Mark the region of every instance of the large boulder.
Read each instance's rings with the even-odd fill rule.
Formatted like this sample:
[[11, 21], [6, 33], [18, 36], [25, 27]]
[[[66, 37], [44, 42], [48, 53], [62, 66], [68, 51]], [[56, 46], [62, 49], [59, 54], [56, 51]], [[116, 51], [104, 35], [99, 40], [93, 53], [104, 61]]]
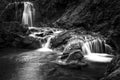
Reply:
[[73, 61], [81, 61], [81, 60], [83, 57], [82, 51], [80, 50], [75, 50], [71, 52], [66, 59], [66, 62], [69, 63]]
[[74, 39], [70, 41], [68, 41], [68, 42], [64, 49], [63, 53], [70, 53], [72, 51], [77, 49], [82, 50], [83, 41], [79, 39]]
[[27, 36], [27, 37], [24, 38], [22, 42], [23, 43], [23, 47], [22, 45], [23, 49], [25, 47], [35, 49], [40, 48], [42, 46], [40, 40], [38, 39], [36, 39], [32, 37]]
[[79, 69], [84, 66], [85, 66], [89, 65], [84, 61], [82, 60], [83, 58], [83, 54], [81, 50], [73, 50], [73, 51], [66, 55], [67, 54], [64, 54], [60, 57], [59, 58], [57, 61], [57, 65], [58, 64], [65, 67], [70, 68], [79, 68]]
[[56, 37], [51, 40], [51, 46], [52, 48], [56, 48], [61, 46], [67, 44], [68, 40], [72, 37], [71, 32], [67, 31], [63, 32], [57, 35]]

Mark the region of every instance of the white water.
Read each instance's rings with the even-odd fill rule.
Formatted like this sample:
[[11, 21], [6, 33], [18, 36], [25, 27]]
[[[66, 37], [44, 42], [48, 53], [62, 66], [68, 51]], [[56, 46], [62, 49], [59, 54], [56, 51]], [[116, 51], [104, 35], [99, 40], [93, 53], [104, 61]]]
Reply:
[[44, 44], [43, 44], [42, 48], [41, 48], [36, 51], [47, 52], [52, 52], [54, 50], [50, 49], [50, 45], [51, 39], [55, 37], [57, 35], [63, 31], [57, 31], [53, 33], [55, 34], [52, 35], [51, 34], [49, 38], [48, 36], [47, 42]]
[[51, 52], [53, 50], [51, 49], [50, 48], [50, 43], [51, 39], [55, 36], [50, 36], [47, 40], [46, 44], [44, 44], [43, 43], [42, 48], [38, 49], [38, 51], [46, 52], [47, 51]]
[[88, 55], [84, 55], [84, 58], [87, 60], [95, 62], [102, 62], [106, 63], [107, 62], [111, 62], [111, 61], [113, 57], [113, 55], [107, 54], [109, 50], [110, 53], [111, 47], [108, 45], [103, 41], [99, 39], [97, 39], [95, 40], [86, 42], [85, 44], [84, 42], [82, 49], [84, 54], [85, 53]]
[[83, 57], [87, 60], [95, 62], [102, 62], [106, 63], [107, 62], [111, 62], [112, 58], [112, 55], [104, 54], [98, 55], [101, 53], [93, 53], [86, 55]]
[[33, 26], [33, 17], [35, 13], [35, 10], [32, 3], [30, 2], [24, 2], [24, 9], [22, 18], [22, 22], [24, 25], [28, 25], [29, 27]]

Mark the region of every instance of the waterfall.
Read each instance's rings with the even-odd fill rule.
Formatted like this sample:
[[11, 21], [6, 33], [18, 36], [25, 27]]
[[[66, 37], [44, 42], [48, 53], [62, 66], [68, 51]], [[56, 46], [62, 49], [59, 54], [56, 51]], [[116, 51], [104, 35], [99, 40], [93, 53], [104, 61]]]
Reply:
[[52, 49], [49, 48], [50, 46], [51, 39], [55, 36], [51, 36], [49, 37], [48, 38], [46, 43], [42, 45], [42, 48], [38, 49], [38, 51], [47, 52], [45, 51], [50, 51], [51, 53]]
[[44, 46], [44, 48], [49, 48], [50, 47], [50, 43], [51, 39], [55, 36], [50, 36], [47, 40], [47, 42]]
[[32, 27], [33, 25], [33, 17], [35, 13], [35, 10], [32, 3], [30, 2], [24, 2], [24, 9], [22, 19], [22, 23], [25, 25], [29, 25], [27, 26]]
[[83, 53], [88, 55], [84, 55], [84, 58], [91, 61], [100, 62], [110, 62], [112, 59], [113, 55], [107, 54], [113, 52], [111, 50], [113, 49], [107, 44], [106, 44], [104, 40], [98, 39], [96, 39], [92, 41], [88, 41], [83, 44], [82, 49]]
[[44, 52], [49, 51], [50, 52], [54, 50], [50, 49], [50, 43], [52, 38], [53, 38], [58, 34], [62, 32], [63, 31], [58, 31], [54, 32], [54, 34], [49, 36], [48, 35], [47, 42], [46, 43], [41, 46], [43, 47], [39, 49], [36, 51], [40, 51]]

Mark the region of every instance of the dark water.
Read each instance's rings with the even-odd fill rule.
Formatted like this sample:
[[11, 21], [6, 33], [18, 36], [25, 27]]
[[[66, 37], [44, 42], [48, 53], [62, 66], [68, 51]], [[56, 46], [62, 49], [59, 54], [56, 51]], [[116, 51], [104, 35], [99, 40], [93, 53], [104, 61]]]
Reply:
[[53, 61], [55, 60], [57, 56], [56, 52], [41, 52], [34, 50], [28, 51], [30, 50], [13, 49], [3, 49], [5, 50], [0, 50], [0, 80], [98, 80], [102, 75], [103, 77], [103, 72], [105, 71], [104, 67], [106, 66], [101, 66], [101, 64], [96, 64], [100, 67], [96, 67], [93, 63], [92, 65], [91, 62], [89, 67], [84, 67], [77, 69], [72, 69], [58, 65], [52, 62]]

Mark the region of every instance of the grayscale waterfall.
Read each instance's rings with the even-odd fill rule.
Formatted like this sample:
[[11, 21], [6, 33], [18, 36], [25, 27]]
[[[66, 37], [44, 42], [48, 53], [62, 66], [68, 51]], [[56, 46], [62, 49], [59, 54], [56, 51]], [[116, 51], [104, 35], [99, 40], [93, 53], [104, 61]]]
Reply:
[[120, 0], [0, 0], [0, 80], [120, 80]]
[[109, 55], [113, 52], [111, 51], [112, 49], [109, 45], [105, 43], [105, 41], [98, 38], [99, 39], [92, 40], [94, 41], [89, 41], [84, 43], [82, 49], [83, 51], [86, 55], [83, 56], [89, 60], [97, 62], [111, 62], [112, 58], [112, 55]]
[[35, 10], [33, 4], [30, 2], [24, 2], [24, 9], [22, 19], [22, 23], [25, 25], [29, 25], [27, 26], [32, 27], [33, 25], [33, 19], [35, 14]]

